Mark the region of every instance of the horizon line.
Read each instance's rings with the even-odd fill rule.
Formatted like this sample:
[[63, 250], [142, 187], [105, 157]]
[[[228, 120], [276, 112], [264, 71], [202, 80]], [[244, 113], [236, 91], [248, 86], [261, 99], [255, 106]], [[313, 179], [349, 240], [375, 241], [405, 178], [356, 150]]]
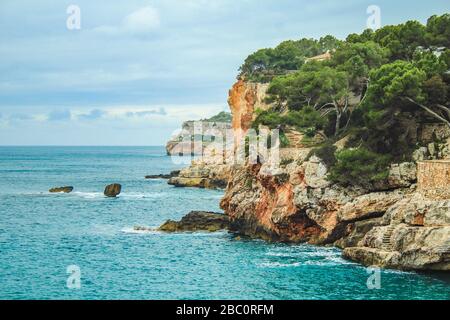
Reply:
[[0, 147], [165, 147], [165, 145], [0, 145]]

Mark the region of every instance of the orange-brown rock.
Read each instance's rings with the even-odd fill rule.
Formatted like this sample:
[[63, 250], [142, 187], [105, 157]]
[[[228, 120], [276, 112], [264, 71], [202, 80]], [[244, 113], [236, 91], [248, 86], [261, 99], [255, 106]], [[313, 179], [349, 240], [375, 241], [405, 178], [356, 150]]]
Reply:
[[246, 134], [251, 127], [253, 121], [255, 116], [255, 111], [258, 109], [265, 110], [270, 107], [264, 102], [266, 95], [266, 91], [268, 87], [268, 84], [264, 84], [247, 82], [240, 78], [233, 86], [229, 93], [228, 102], [232, 115], [232, 126], [235, 136], [235, 148], [237, 148], [241, 140]]
[[266, 175], [261, 169], [261, 165], [243, 166], [235, 167], [232, 173], [232, 178], [228, 186], [226, 195], [221, 202], [221, 206], [230, 217], [231, 221], [231, 230], [247, 236], [261, 238], [269, 241], [304, 242], [315, 237], [320, 233], [322, 228], [309, 218], [304, 211], [298, 209], [294, 203], [294, 192], [293, 187], [289, 182], [289, 174]]

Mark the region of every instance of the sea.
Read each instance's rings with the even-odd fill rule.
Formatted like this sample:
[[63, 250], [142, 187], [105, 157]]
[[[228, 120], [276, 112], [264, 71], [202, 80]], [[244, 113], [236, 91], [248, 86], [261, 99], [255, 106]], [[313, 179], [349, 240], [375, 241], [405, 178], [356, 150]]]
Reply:
[[[190, 188], [175, 188], [162, 179], [145, 180], [145, 175], [166, 173], [184, 166], [165, 154], [165, 147], [0, 147], [0, 299], [86, 299], [91, 300], [114, 299], [211, 299], [218, 300], [241, 299], [317, 299], [321, 300], [338, 299], [437, 299], [448, 300], [450, 296], [450, 280], [448, 274], [404, 272], [392, 270], [371, 269], [343, 259], [339, 249], [301, 244], [292, 245], [240, 238], [225, 231], [213, 233], [180, 233], [168, 234], [155, 231], [134, 231], [135, 225], [156, 228], [168, 219], [177, 220], [193, 210], [221, 212], [219, 205], [223, 192]], [[104, 187], [111, 183], [121, 183], [122, 192], [118, 198], [106, 198], [103, 194]], [[49, 194], [48, 189], [59, 186], [74, 186], [74, 191], [69, 194]]]

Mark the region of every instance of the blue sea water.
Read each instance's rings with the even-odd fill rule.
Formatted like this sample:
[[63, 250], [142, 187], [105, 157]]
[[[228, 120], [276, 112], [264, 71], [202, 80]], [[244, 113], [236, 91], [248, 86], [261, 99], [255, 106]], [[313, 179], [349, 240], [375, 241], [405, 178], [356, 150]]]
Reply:
[[[368, 289], [367, 282], [370, 275], [366, 268], [342, 259], [338, 249], [303, 245], [269, 244], [262, 241], [238, 240], [226, 232], [203, 233], [165, 234], [156, 232], [133, 232], [134, 225], [156, 227], [168, 219], [179, 219], [191, 210], [220, 211], [219, 202], [224, 192], [195, 189], [180, 189], [169, 186], [165, 180], [145, 180], [144, 175], [166, 173], [178, 167], [165, 155], [163, 147], [0, 147], [0, 299], [450, 299], [450, 281], [439, 274], [420, 274], [385, 270], [380, 273], [380, 289]], [[67, 288], [67, 266], [77, 265], [81, 272], [81, 288], [73, 289]], [[117, 182], [123, 185], [122, 194], [116, 199], [105, 198], [101, 193], [106, 184]], [[76, 189], [70, 194], [50, 194], [46, 191], [53, 186], [73, 185]]]

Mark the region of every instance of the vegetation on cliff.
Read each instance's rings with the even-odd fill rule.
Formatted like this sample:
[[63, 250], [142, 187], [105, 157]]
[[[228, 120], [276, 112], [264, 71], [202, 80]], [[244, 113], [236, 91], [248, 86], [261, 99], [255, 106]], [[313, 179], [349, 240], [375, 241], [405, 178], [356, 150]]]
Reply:
[[297, 41], [288, 40], [283, 42], [275, 48], [267, 48], [259, 50], [248, 57], [240, 68], [240, 75], [251, 81], [260, 82], [269, 82], [277, 75], [283, 74], [289, 71], [298, 70], [305, 62], [308, 57], [312, 57], [335, 48], [340, 41], [334, 37], [329, 35], [318, 40], [305, 38]]
[[[319, 131], [328, 139], [316, 152], [325, 157], [331, 173], [329, 177], [332, 181], [342, 184], [363, 185], [386, 178], [388, 166], [394, 162], [410, 160], [412, 153], [417, 147], [417, 141], [410, 136], [411, 126], [429, 122], [442, 123], [450, 127], [450, 104], [448, 98], [450, 86], [450, 14], [429, 17], [426, 26], [414, 20], [395, 26], [386, 26], [376, 31], [366, 30], [360, 34], [351, 34], [343, 42], [329, 35], [318, 40], [308, 39], [284, 42], [274, 49], [262, 49], [249, 56], [241, 68], [240, 76], [248, 81], [270, 82], [267, 99], [272, 108], [258, 113], [253, 127], [264, 125], [282, 130], [288, 126], [294, 127], [310, 136]], [[348, 137], [344, 150], [336, 151], [331, 148], [332, 143], [343, 137]], [[310, 59], [329, 51], [330, 57], [326, 59]]]
[[230, 123], [232, 119], [231, 113], [223, 111], [210, 118], [206, 119], [202, 119], [201, 121], [210, 122], [223, 122]]

